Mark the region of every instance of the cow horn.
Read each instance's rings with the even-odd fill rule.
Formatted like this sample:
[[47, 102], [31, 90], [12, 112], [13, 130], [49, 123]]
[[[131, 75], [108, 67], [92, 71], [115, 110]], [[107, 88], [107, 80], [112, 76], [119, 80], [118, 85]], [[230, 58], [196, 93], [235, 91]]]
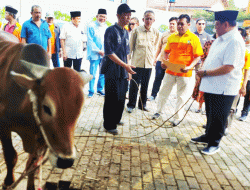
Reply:
[[92, 80], [93, 79], [93, 75], [88, 74], [85, 70], [81, 70], [80, 72], [79, 70], [79, 73], [83, 80], [84, 84], [85, 84]]
[[44, 66], [39, 65], [25, 61], [26, 60], [20, 60], [21, 64], [29, 71], [27, 72], [30, 72], [35, 78], [40, 79], [46, 74], [44, 73], [47, 73], [50, 69]]

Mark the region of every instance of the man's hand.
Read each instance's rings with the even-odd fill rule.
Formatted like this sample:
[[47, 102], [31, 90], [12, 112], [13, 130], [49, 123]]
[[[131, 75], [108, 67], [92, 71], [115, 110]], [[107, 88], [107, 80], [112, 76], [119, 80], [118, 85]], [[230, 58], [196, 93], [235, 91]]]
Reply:
[[190, 70], [194, 69], [192, 67], [191, 69], [188, 65], [187, 67], [183, 68], [180, 69], [181, 72], [186, 73]]
[[133, 68], [137, 68], [134, 66], [126, 64], [124, 67], [125, 70], [130, 74], [136, 74], [136, 72], [131, 69]]
[[162, 60], [161, 65], [162, 69], [167, 69], [167, 67]]
[[242, 98], [243, 97], [246, 95], [246, 87], [241, 87], [241, 89], [239, 90], [239, 94]]
[[130, 81], [132, 78], [132, 76], [129, 72], [128, 75], [128, 79], [126, 80]]
[[50, 60], [52, 57], [52, 56], [51, 52], [47, 52], [49, 57]]
[[104, 51], [99, 51], [98, 53], [102, 56], [104, 56], [105, 55]]
[[59, 51], [59, 58], [63, 57], [62, 56], [62, 51]]
[[153, 63], [153, 66], [156, 66], [157, 60], [156, 58]]
[[66, 61], [67, 59], [67, 55], [65, 51], [63, 54], [63, 60]]

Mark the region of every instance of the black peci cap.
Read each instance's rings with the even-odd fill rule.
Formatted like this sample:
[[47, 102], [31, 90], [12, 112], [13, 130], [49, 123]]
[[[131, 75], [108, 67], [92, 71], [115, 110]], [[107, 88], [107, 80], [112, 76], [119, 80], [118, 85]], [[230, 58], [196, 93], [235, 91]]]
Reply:
[[99, 9], [98, 12], [98, 14], [103, 14], [107, 15], [107, 13], [106, 9]]
[[5, 11], [15, 14], [17, 14], [18, 11], [15, 9], [9, 6], [6, 6], [5, 9]]
[[226, 11], [221, 11], [215, 12], [215, 20], [218, 21], [224, 21], [222, 22], [229, 21], [234, 21], [236, 20], [238, 15], [238, 11], [232, 10], [224, 10]]
[[117, 14], [122, 15], [120, 14], [124, 13], [137, 12], [135, 10], [131, 10], [129, 6], [126, 4], [122, 4], [118, 7], [117, 12]]
[[80, 17], [81, 16], [81, 12], [79, 11], [73, 11], [71, 12], [70, 13], [71, 17]]

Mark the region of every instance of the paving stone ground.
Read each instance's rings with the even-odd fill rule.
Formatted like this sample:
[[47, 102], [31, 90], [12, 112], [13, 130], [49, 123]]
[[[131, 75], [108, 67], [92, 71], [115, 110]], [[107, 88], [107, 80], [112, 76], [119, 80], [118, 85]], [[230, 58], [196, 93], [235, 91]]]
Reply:
[[[131, 190], [137, 190], [142, 189], [147, 190], [186, 189], [233, 189], [237, 190], [244, 189], [250, 189], [250, 122], [249, 117], [246, 122], [242, 122], [235, 120], [228, 136], [223, 137], [221, 144], [221, 151], [211, 156], [203, 155], [200, 151], [205, 146], [193, 144], [189, 142], [191, 138], [200, 135], [204, 132], [202, 126], [206, 121], [205, 116], [199, 113], [188, 112], [183, 122], [178, 126], [173, 128], [168, 122], [161, 124], [174, 113], [174, 109], [176, 102], [176, 94], [174, 91], [170, 96], [163, 115], [159, 120], [149, 120], [156, 109], [156, 101], [148, 102], [147, 106], [151, 111], [146, 113], [136, 108], [133, 113], [129, 114], [125, 111], [122, 120], [126, 125], [118, 127], [119, 135], [115, 136], [106, 133], [103, 127], [103, 106], [104, 98], [95, 94], [91, 99], [86, 98], [85, 104], [75, 133], [75, 139], [77, 150], [77, 157], [73, 167], [65, 170], [53, 168], [48, 161], [43, 167], [43, 184], [48, 183], [57, 183], [60, 181], [65, 181], [70, 182], [70, 189]], [[27, 154], [23, 152], [21, 141], [18, 135], [14, 133], [12, 135], [15, 147], [19, 154], [19, 159], [15, 171], [16, 178], [20, 176], [25, 167], [25, 163], [27, 158]], [[0, 154], [0, 181], [2, 184], [6, 173], [6, 169], [3, 159], [3, 154]], [[25, 178], [16, 189], [21, 190], [26, 188], [27, 177]], [[238, 108], [237, 118], [242, 107], [243, 98]], [[146, 135], [158, 127], [159, 125], [163, 126], [150, 134]], [[107, 137], [84, 137], [82, 136], [105, 136]], [[197, 107], [197, 103], [193, 103], [192, 109]], [[140, 138], [135, 138], [139, 136], [144, 136]], [[87, 87], [85, 90], [87, 95]]]

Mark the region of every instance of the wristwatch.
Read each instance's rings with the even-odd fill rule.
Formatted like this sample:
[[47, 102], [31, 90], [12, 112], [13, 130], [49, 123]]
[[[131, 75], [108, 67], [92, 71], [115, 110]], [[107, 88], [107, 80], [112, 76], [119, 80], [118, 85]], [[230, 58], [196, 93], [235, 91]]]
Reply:
[[206, 70], [204, 70], [203, 74], [203, 78], [205, 76], [207, 76], [207, 74]]

